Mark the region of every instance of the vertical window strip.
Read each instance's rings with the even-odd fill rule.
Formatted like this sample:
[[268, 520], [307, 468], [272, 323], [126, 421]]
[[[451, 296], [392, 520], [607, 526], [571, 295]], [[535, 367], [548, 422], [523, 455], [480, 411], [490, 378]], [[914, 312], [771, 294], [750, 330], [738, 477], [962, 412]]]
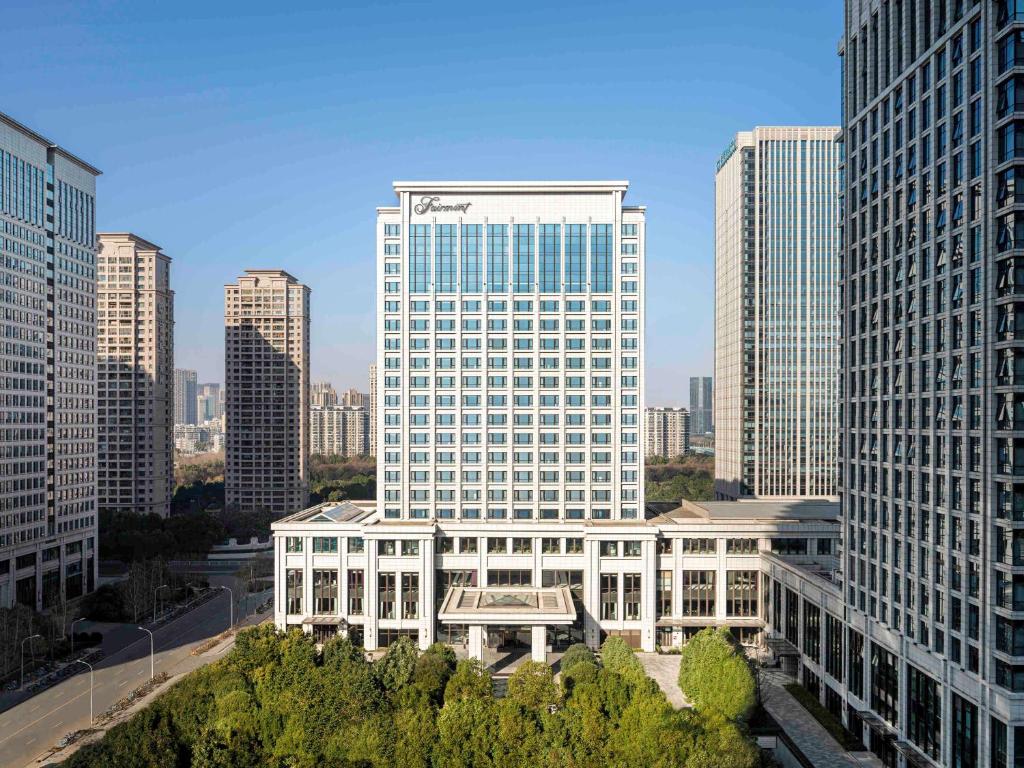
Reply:
[[481, 280], [482, 276], [481, 269], [482, 248], [481, 225], [462, 225], [461, 238], [461, 276], [460, 285], [463, 293], [479, 293], [482, 289]]
[[435, 266], [436, 270], [435, 281], [435, 293], [455, 293], [457, 268], [456, 261], [456, 224], [438, 224], [435, 229], [436, 243]]
[[533, 249], [534, 229], [533, 225], [514, 224], [513, 245], [513, 292], [533, 292], [535, 283], [534, 272], [534, 256]]
[[543, 293], [559, 293], [561, 289], [561, 226], [557, 224], [541, 224], [540, 229], [540, 240], [539, 244], [540, 264], [539, 268], [541, 285], [539, 290]]
[[607, 293], [612, 291], [612, 224], [593, 224], [591, 228], [591, 291], [595, 293]]
[[487, 228], [488, 234], [487, 253], [488, 267], [488, 291], [494, 293], [504, 293], [508, 291], [509, 272], [508, 267], [508, 226], [503, 224], [488, 224]]
[[415, 224], [410, 226], [409, 257], [410, 261], [409, 280], [409, 289], [411, 293], [426, 293], [429, 286], [430, 265], [430, 249], [431, 245], [430, 224]]
[[566, 226], [565, 269], [565, 292], [570, 293], [582, 293], [586, 291], [587, 274], [586, 253], [586, 225], [571, 224]]

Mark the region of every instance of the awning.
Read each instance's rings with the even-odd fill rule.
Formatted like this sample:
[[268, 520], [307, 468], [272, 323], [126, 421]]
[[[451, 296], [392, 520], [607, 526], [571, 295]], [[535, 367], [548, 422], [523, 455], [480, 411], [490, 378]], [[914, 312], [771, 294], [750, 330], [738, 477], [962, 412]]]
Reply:
[[442, 623], [473, 624], [565, 625], [572, 624], [577, 617], [569, 588], [496, 587], [488, 588], [450, 587], [437, 614]]
[[864, 724], [881, 736], [887, 738], [895, 738], [898, 734], [897, 730], [879, 716], [873, 712], [867, 709], [856, 712]]
[[305, 618], [302, 623], [305, 625], [325, 625], [332, 626], [347, 625], [347, 621], [344, 617], [336, 616], [314, 616]]
[[768, 648], [774, 655], [779, 657], [790, 656], [799, 656], [801, 651], [792, 643], [783, 637], [768, 637], [765, 641]]
[[917, 768], [934, 768], [937, 764], [932, 762], [925, 754], [909, 741], [896, 741], [893, 746], [898, 751], [903, 755], [908, 765]]

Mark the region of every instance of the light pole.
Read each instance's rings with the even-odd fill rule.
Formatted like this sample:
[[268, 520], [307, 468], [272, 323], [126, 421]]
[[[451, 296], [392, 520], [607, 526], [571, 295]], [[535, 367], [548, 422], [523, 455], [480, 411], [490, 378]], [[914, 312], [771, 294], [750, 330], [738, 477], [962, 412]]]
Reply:
[[41, 634], [33, 634], [23, 639], [21, 643], [21, 658], [20, 681], [20, 687], [23, 691], [24, 685], [24, 649], [25, 643], [35, 638], [41, 638]]
[[94, 724], [93, 707], [93, 677], [94, 671], [92, 665], [79, 658], [77, 662], [83, 664], [89, 668], [90, 674], [90, 725]]
[[153, 617], [154, 624], [157, 619], [157, 597], [160, 590], [167, 587], [167, 584], [163, 584], [154, 589], [154, 619]]
[[151, 680], [155, 678], [154, 653], [154, 639], [153, 632], [143, 627], [139, 626], [138, 629], [145, 632], [149, 635], [151, 643]]
[[86, 617], [80, 617], [80, 618], [73, 620], [71, 624], [70, 631], [71, 652], [72, 656], [74, 652], [74, 627], [76, 623], [86, 620]]
[[233, 590], [229, 587], [221, 585], [221, 589], [228, 590], [230, 597], [230, 619], [229, 630], [233, 627], [234, 623], [233, 614], [234, 605], [233, 596]]

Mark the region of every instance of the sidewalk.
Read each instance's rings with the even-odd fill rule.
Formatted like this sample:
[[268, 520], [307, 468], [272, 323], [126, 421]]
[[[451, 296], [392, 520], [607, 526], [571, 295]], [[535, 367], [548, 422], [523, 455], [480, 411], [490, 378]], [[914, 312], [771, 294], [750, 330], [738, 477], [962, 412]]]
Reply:
[[862, 753], [853, 754], [846, 751], [783, 686], [794, 679], [776, 670], [762, 670], [762, 699], [764, 707], [801, 751], [816, 768], [862, 768], [866, 765], [881, 765], [876, 761], [865, 761]]

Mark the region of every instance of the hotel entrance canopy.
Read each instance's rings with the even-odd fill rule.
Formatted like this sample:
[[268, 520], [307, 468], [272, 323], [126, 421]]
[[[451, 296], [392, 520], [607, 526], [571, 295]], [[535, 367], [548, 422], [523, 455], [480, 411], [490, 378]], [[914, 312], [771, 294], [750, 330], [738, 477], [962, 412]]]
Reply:
[[444, 623], [480, 625], [570, 625], [576, 620], [576, 612], [569, 587], [547, 588], [513, 587], [472, 588], [453, 587], [448, 590], [438, 614], [439, 619]]

